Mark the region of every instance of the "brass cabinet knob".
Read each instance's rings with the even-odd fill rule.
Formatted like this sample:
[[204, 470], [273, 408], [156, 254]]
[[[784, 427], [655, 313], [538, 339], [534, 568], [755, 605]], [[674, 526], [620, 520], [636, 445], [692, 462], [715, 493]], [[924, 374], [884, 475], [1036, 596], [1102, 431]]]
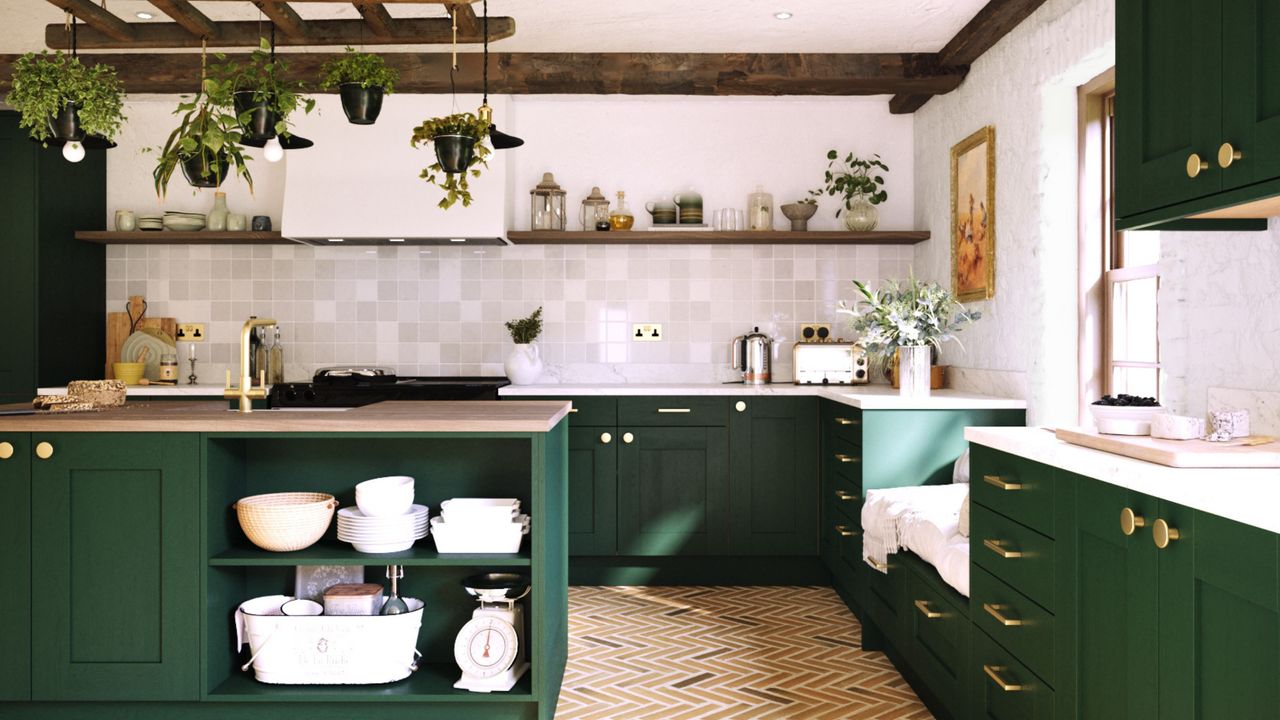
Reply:
[[611, 434], [607, 432], [601, 434], [600, 439], [601, 444], [607, 444], [611, 443], [613, 438]]
[[36, 447], [35, 451], [38, 458], [47, 460], [53, 456], [54, 450], [52, 444], [45, 442], [40, 442]]
[[1158, 519], [1153, 523], [1152, 530], [1153, 540], [1156, 547], [1160, 549], [1164, 549], [1168, 547], [1171, 541], [1180, 539], [1180, 532], [1175, 528], [1171, 528], [1164, 519]]
[[839, 500], [844, 501], [853, 501], [858, 499], [858, 496], [847, 492], [843, 490], [836, 490], [835, 495]]
[[623, 434], [622, 439], [624, 443], [629, 444], [634, 442], [635, 437], [632, 433], [628, 432]]
[[1136, 515], [1132, 508], [1126, 507], [1122, 509], [1120, 517], [1120, 527], [1123, 534], [1127, 536], [1133, 535], [1137, 528], [1145, 527], [1146, 523], [1144, 516]]
[[921, 613], [926, 619], [937, 619], [943, 617], [943, 613], [931, 609], [927, 600], [915, 600], [913, 604]]
[[1243, 159], [1243, 153], [1233, 147], [1232, 143], [1223, 143], [1220, 147], [1218, 153], [1218, 164], [1224, 169], [1230, 167], [1236, 161]]
[[1195, 178], [1204, 170], [1208, 169], [1209, 165], [1207, 161], [1201, 159], [1198, 154], [1192, 153], [1188, 158], [1186, 165], [1186, 171], [1189, 178]]
[[1024, 689], [1022, 685], [1008, 682], [999, 674], [1008, 669], [1002, 666], [983, 665], [983, 671], [1003, 692], [1018, 692]]
[[0, 460], [9, 460], [14, 454], [14, 446], [8, 442], [0, 442]]
[[846, 525], [841, 524], [834, 526], [838, 534], [843, 537], [852, 537], [858, 535], [857, 531], [852, 530]]
[[735, 403], [735, 410], [739, 412], [743, 412], [747, 409], [747, 404], [743, 401], [739, 401]]

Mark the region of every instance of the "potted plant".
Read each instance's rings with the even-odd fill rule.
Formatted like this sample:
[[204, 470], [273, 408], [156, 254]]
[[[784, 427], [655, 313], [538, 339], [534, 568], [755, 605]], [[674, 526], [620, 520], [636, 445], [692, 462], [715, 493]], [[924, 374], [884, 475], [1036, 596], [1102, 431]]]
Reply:
[[[474, 166], [487, 166], [486, 158], [491, 151], [481, 140], [487, 136], [489, 128], [487, 123], [471, 113], [461, 113], [439, 118], [428, 119], [414, 129], [411, 144], [416, 147], [420, 144], [429, 142], [434, 145], [437, 161], [422, 171], [420, 176], [445, 191], [446, 195], [439, 203], [439, 207], [447, 210], [460, 200], [465, 208], [471, 204], [472, 198], [468, 184], [468, 175], [479, 178], [481, 171]], [[445, 173], [442, 182], [439, 177], [439, 173]]]
[[[807, 222], [817, 211], [817, 202], [812, 196], [795, 202], [781, 205], [782, 214], [791, 222], [791, 230], [799, 232], [807, 231]], [[812, 195], [818, 191], [811, 191]]]
[[350, 123], [360, 125], [373, 124], [380, 113], [383, 96], [392, 93], [399, 76], [398, 71], [386, 65], [385, 61], [381, 56], [356, 51], [351, 47], [347, 47], [343, 55], [334, 58], [325, 63], [320, 87], [327, 90], [338, 89], [344, 111]]
[[896, 356], [900, 369], [900, 395], [918, 397], [929, 395], [931, 354], [945, 342], [957, 339], [956, 334], [964, 325], [982, 317], [980, 312], [966, 309], [951, 292], [932, 282], [921, 283], [912, 276], [906, 281], [887, 280], [878, 291], [872, 291], [866, 284], [855, 280], [854, 285], [862, 297], [852, 309], [842, 300], [837, 312], [853, 316], [852, 329], [860, 335], [860, 342], [870, 351], [891, 360]]
[[29, 130], [31, 137], [44, 143], [51, 137], [60, 140], [80, 140], [89, 135], [99, 136], [112, 141], [125, 118], [122, 112], [123, 90], [113, 67], [102, 63], [87, 67], [77, 58], [43, 51], [23, 55], [14, 64], [11, 90], [5, 99], [6, 103], [21, 113], [20, 126]]
[[875, 206], [887, 200], [887, 192], [883, 189], [884, 179], [877, 171], [888, 172], [888, 168], [880, 159], [880, 155], [874, 155], [869, 159], [856, 158], [851, 152], [840, 162], [838, 152], [833, 149], [828, 152], [829, 165], [825, 173], [825, 186], [809, 193], [814, 196], [827, 195], [840, 197], [843, 206], [836, 211], [837, 218], [845, 210], [845, 228], [855, 232], [864, 232], [874, 230], [878, 223], [878, 212]]
[[538, 307], [529, 317], [506, 322], [505, 326], [511, 335], [515, 346], [505, 362], [505, 368], [508, 378], [516, 385], [527, 385], [535, 383], [543, 371], [543, 364], [538, 347], [534, 342], [541, 333], [542, 325], [542, 307]]
[[253, 183], [247, 164], [248, 160], [240, 145], [242, 133], [238, 118], [231, 110], [231, 81], [211, 77], [203, 79], [200, 92], [190, 99], [183, 98], [173, 113], [182, 116], [179, 126], [172, 132], [159, 152], [159, 156], [153, 175], [157, 194], [163, 198], [173, 173], [180, 165], [187, 180], [194, 188], [215, 188], [220, 186], [234, 164], [236, 173], [244, 178], [252, 193]]
[[233, 106], [242, 130], [242, 140], [259, 144], [277, 136], [289, 137], [289, 117], [301, 107], [307, 114], [314, 109], [315, 100], [304, 95], [305, 88], [302, 83], [285, 79], [288, 67], [283, 60], [276, 59], [268, 42], [262, 38], [259, 48], [252, 52], [247, 63], [228, 62], [215, 67], [210, 75], [230, 83]]

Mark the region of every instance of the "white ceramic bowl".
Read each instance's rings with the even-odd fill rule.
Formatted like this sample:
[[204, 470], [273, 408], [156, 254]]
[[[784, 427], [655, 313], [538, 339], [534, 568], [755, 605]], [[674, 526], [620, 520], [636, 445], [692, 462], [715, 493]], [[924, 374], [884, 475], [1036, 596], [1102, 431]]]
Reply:
[[1166, 408], [1159, 406], [1150, 407], [1090, 405], [1090, 410], [1100, 433], [1107, 434], [1139, 436], [1150, 435], [1152, 417], [1167, 412]]
[[392, 516], [403, 515], [409, 512], [414, 500], [414, 478], [406, 476], [389, 476], [360, 482], [356, 487], [356, 497], [357, 505], [363, 514], [370, 517]]
[[318, 616], [323, 614], [323, 605], [308, 599], [295, 599], [284, 603], [281, 607], [281, 612], [287, 616]]

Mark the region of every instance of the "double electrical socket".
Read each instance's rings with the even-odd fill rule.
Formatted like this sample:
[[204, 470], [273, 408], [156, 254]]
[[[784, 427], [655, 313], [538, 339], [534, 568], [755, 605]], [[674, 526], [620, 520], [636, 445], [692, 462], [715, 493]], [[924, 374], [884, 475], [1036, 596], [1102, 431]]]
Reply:
[[631, 339], [637, 342], [657, 342], [663, 339], [661, 324], [641, 323], [635, 323], [632, 330]]
[[177, 329], [176, 341], [181, 342], [204, 342], [206, 338], [206, 331], [204, 323], [179, 323]]

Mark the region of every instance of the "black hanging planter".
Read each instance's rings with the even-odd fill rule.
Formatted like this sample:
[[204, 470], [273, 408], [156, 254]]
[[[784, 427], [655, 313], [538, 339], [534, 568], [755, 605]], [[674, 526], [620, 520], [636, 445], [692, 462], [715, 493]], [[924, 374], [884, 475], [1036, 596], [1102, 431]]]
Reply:
[[445, 173], [456, 174], [465, 172], [470, 166], [474, 156], [474, 150], [477, 139], [471, 136], [452, 134], [435, 136], [432, 140], [438, 161]]
[[348, 120], [351, 124], [362, 125], [373, 125], [381, 111], [384, 89], [380, 86], [362, 87], [360, 83], [342, 83], [339, 88], [342, 105]]
[[226, 177], [230, 167], [230, 159], [224, 151], [214, 154], [206, 149], [196, 154], [182, 159], [181, 163], [183, 174], [191, 186], [199, 188], [217, 188]]
[[84, 134], [78, 116], [78, 103], [74, 101], [67, 101], [59, 112], [49, 118], [49, 129], [53, 139], [65, 142], [83, 140]]
[[243, 132], [243, 140], [262, 142], [276, 136], [277, 113], [269, 107], [269, 99], [255, 99], [255, 91], [235, 91], [233, 99], [234, 109], [238, 117], [242, 117], [247, 113], [252, 113], [246, 122], [241, 123], [241, 128]]

